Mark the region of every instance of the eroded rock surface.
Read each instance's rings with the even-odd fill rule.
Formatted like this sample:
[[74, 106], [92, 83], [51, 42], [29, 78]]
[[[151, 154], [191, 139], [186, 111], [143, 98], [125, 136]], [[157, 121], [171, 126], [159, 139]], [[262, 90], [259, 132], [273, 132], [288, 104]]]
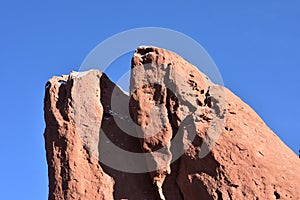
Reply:
[[49, 199], [167, 199], [174, 200], [185, 199], [189, 200], [210, 199], [299, 199], [300, 195], [297, 185], [300, 180], [300, 162], [297, 156], [271, 131], [254, 111], [240, 99], [224, 87], [213, 84], [208, 77], [175, 53], [157, 47], [139, 47], [132, 58], [130, 90], [128, 95], [111, 82], [105, 74], [95, 70], [84, 72], [73, 72], [69, 75], [50, 79], [46, 85], [45, 103], [44, 107], [46, 126], [45, 137], [49, 179]]

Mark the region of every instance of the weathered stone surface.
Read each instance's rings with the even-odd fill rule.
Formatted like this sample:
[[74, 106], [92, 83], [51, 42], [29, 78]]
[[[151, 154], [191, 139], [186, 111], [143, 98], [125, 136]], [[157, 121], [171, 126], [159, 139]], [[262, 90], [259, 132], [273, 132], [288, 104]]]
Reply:
[[[152, 152], [152, 157], [147, 160], [149, 165], [157, 166], [157, 170], [151, 173], [151, 177], [159, 189], [161, 198], [164, 199], [162, 189], [165, 178], [171, 173], [171, 161], [174, 161], [182, 155], [184, 151], [189, 151], [188, 147], [192, 141], [182, 135], [187, 133], [189, 128], [195, 136], [195, 130], [193, 130], [195, 119], [205, 112], [207, 102], [205, 101], [208, 92], [208, 88], [213, 85], [206, 76], [201, 73], [193, 66], [175, 54], [162, 49], [147, 47], [142, 47], [137, 49], [132, 60], [131, 83], [130, 94], [131, 92], [131, 107], [135, 122], [141, 126], [140, 133], [145, 138], [141, 140], [142, 147], [145, 152]], [[167, 196], [171, 195], [170, 198], [174, 199], [173, 195], [175, 191], [180, 194], [175, 177], [172, 182], [169, 181], [172, 186], [168, 188], [173, 192], [168, 192]], [[178, 134], [172, 144], [170, 140]], [[172, 152], [172, 148], [176, 152], [177, 156]], [[182, 128], [178, 130], [182, 122]], [[158, 152], [157, 150], [162, 148], [163, 150]], [[179, 161], [175, 163], [179, 166]], [[204, 108], [199, 110], [198, 108]]]
[[[82, 124], [88, 123], [82, 126], [92, 126], [91, 134], [94, 130], [95, 135], [88, 135], [97, 141], [99, 137], [98, 130], [101, 124], [103, 109], [99, 100], [99, 86], [100, 88], [99, 79], [101, 73], [94, 71], [82, 77], [78, 78], [74, 78], [76, 73], [72, 73], [68, 76], [54, 77], [46, 84], [46, 91], [44, 108], [46, 124], [45, 137], [48, 167], [49, 181], [49, 199], [113, 199], [113, 190], [114, 180], [104, 172], [96, 158], [92, 156], [81, 140], [80, 133], [77, 129], [79, 125], [74, 123], [75, 113], [79, 112], [77, 116], [81, 115]], [[85, 109], [87, 98], [94, 104], [90, 105], [92, 109]], [[82, 95], [82, 101], [80, 101], [79, 95]], [[93, 124], [86, 122], [90, 119]], [[85, 116], [87, 120], [84, 120]]]
[[[46, 124], [45, 135], [47, 158], [49, 173], [49, 199], [188, 199], [300, 199], [300, 194], [297, 185], [300, 180], [300, 162], [298, 157], [272, 132], [252, 109], [226, 88], [215, 85], [202, 73], [175, 53], [155, 47], [139, 47], [132, 58], [130, 90], [129, 96], [123, 92], [102, 73], [95, 70], [83, 73], [74, 72], [67, 76], [54, 77], [46, 84], [45, 107], [44, 106]], [[133, 167], [139, 166], [145, 168], [144, 172], [134, 173], [114, 168], [107, 160], [127, 164], [133, 163]], [[108, 148], [111, 143], [129, 152], [146, 155], [137, 161]]]
[[[107, 156], [113, 159], [121, 159], [116, 155], [103, 155], [108, 152], [105, 146], [109, 140], [128, 151], [137, 152], [141, 152], [141, 150], [138, 139], [123, 132], [117, 126], [112, 115], [110, 99], [113, 91], [118, 95], [118, 101], [123, 102], [129, 101], [129, 97], [117, 88], [114, 90], [115, 85], [102, 73], [95, 70], [82, 73], [72, 72], [69, 76], [54, 77], [47, 82], [46, 87], [46, 91], [44, 108], [46, 124], [45, 135], [49, 180], [49, 199], [148, 199], [155, 199], [157, 193], [147, 173], [129, 173], [116, 170], [99, 162], [100, 156]], [[117, 111], [123, 111], [117, 106]], [[104, 131], [106, 138], [103, 138]]]

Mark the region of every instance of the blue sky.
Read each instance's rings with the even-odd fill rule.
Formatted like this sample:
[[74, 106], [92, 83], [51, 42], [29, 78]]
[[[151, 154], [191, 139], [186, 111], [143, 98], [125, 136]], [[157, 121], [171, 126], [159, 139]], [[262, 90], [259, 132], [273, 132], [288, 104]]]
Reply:
[[[1, 27], [0, 52], [2, 76], [0, 80], [0, 86], [1, 96], [0, 100], [1, 112], [0, 118], [1, 142], [0, 189], [1, 199], [47, 199], [48, 186], [43, 134], [45, 126], [43, 119], [43, 107], [44, 85], [49, 78], [54, 75], [68, 74], [71, 70], [78, 70], [81, 63], [87, 55], [96, 45], [110, 36], [119, 32], [138, 27], [152, 26], [169, 28], [183, 33], [191, 37], [201, 44], [209, 53], [217, 65], [222, 75], [225, 86], [229, 88], [251, 106], [283, 141], [296, 152], [300, 147], [300, 107], [298, 106], [300, 95], [299, 90], [300, 54], [300, 2], [296, 0], [236, 1], [192, 1], [108, 1], [101, 3], [97, 1], [29, 1], [2, 1], [0, 8], [0, 23]], [[120, 67], [129, 68], [130, 61], [125, 60]]]

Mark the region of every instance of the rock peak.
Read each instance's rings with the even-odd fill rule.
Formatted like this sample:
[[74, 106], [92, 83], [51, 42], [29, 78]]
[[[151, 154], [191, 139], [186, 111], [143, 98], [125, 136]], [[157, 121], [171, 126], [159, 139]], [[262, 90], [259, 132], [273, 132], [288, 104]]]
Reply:
[[226, 88], [212, 83], [208, 77], [177, 54], [161, 48], [150, 46], [142, 46], [137, 48], [132, 58], [129, 95], [124, 92], [103, 73], [96, 70], [84, 72], [75, 72], [59, 77], [53, 77], [47, 82], [44, 103], [44, 112], [46, 127], [44, 132], [49, 178], [49, 199], [167, 199], [175, 200], [188, 199], [298, 199], [300, 195], [297, 185], [300, 179], [300, 162], [297, 156], [274, 134], [251, 108]]

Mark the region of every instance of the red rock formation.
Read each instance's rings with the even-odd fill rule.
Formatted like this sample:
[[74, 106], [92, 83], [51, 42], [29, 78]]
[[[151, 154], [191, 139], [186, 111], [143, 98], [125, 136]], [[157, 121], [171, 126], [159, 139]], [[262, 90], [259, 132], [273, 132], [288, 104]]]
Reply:
[[45, 104], [44, 108], [46, 124], [45, 135], [49, 180], [49, 199], [185, 199], [299, 199], [300, 193], [296, 184], [300, 181], [300, 160], [264, 123], [254, 111], [226, 88], [215, 85], [203, 74], [179, 56], [166, 50], [154, 47], [139, 47], [132, 58], [132, 65], [130, 89], [130, 97], [123, 92], [102, 73], [95, 70], [80, 73], [74, 72], [67, 76], [53, 77], [46, 85]]

